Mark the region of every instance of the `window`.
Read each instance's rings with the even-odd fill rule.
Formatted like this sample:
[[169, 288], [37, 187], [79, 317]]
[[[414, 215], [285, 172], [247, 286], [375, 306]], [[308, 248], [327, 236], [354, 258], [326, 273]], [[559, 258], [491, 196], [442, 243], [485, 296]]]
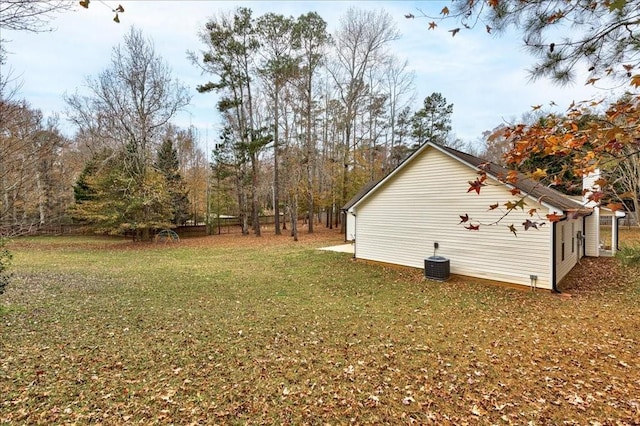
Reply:
[[575, 223], [572, 223], [571, 226], [571, 252], [572, 254], [575, 253]]

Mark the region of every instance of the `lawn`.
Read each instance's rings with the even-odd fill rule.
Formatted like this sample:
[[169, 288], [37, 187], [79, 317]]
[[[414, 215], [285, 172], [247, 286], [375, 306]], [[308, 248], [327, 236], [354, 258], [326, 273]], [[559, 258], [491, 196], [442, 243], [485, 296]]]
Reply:
[[570, 297], [539, 291], [519, 291], [468, 278], [454, 277], [445, 283], [422, 280], [421, 271], [353, 261], [349, 255], [315, 250], [343, 241], [337, 232], [322, 229], [314, 237], [303, 233], [296, 244], [288, 237], [222, 235], [164, 244], [145, 244], [113, 239], [60, 237], [18, 239], [10, 245], [14, 255], [14, 282], [0, 302], [0, 424], [98, 423], [103, 424], [410, 424], [639, 424], [640, 420], [640, 270], [620, 268], [614, 259], [585, 259], [564, 285]]

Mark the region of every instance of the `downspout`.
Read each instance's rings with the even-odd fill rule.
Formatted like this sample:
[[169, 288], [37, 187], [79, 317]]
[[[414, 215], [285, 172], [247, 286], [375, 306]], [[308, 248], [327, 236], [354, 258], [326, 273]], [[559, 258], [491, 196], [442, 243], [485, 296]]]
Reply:
[[581, 232], [582, 237], [582, 241], [580, 242], [582, 250], [582, 254], [580, 257], [580, 259], [585, 256], [586, 236], [585, 237], [586, 223], [586, 217], [588, 216], [583, 216], [582, 221], [582, 234]]
[[557, 242], [556, 238], [557, 222], [552, 222], [552, 269], [551, 274], [552, 292], [559, 293], [556, 283], [557, 269], [556, 261], [557, 257]]
[[552, 267], [552, 293], [561, 293], [557, 287], [557, 244], [557, 223], [567, 220], [567, 214], [563, 218], [556, 222], [552, 222], [552, 260], [553, 258]]

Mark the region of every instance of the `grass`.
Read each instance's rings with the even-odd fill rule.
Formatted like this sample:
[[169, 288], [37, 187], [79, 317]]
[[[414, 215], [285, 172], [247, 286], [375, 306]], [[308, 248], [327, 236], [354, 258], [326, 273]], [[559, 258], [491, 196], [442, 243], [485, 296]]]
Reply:
[[353, 261], [349, 255], [316, 251], [317, 247], [341, 243], [341, 236], [323, 229], [314, 237], [302, 233], [300, 242], [270, 235], [261, 238], [227, 235], [183, 240], [177, 244], [136, 244], [121, 240], [92, 238], [29, 238], [13, 242], [15, 280], [2, 299], [0, 322], [0, 424], [100, 423], [187, 424], [395, 424], [402, 423], [573, 424], [606, 423], [637, 424], [640, 420], [640, 331], [637, 326], [640, 301], [639, 269], [620, 269], [613, 259], [594, 259], [599, 278], [578, 269], [570, 285], [572, 297], [566, 299], [543, 292], [517, 291], [458, 276], [445, 283], [423, 281], [420, 271]]

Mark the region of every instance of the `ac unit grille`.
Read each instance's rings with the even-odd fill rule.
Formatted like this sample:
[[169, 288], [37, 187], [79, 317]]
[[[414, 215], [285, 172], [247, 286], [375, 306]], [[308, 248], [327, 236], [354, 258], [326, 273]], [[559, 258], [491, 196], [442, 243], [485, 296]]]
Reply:
[[424, 270], [425, 278], [433, 280], [445, 281], [449, 279], [450, 273], [450, 263], [449, 259], [439, 256], [432, 256], [424, 260], [425, 265]]

